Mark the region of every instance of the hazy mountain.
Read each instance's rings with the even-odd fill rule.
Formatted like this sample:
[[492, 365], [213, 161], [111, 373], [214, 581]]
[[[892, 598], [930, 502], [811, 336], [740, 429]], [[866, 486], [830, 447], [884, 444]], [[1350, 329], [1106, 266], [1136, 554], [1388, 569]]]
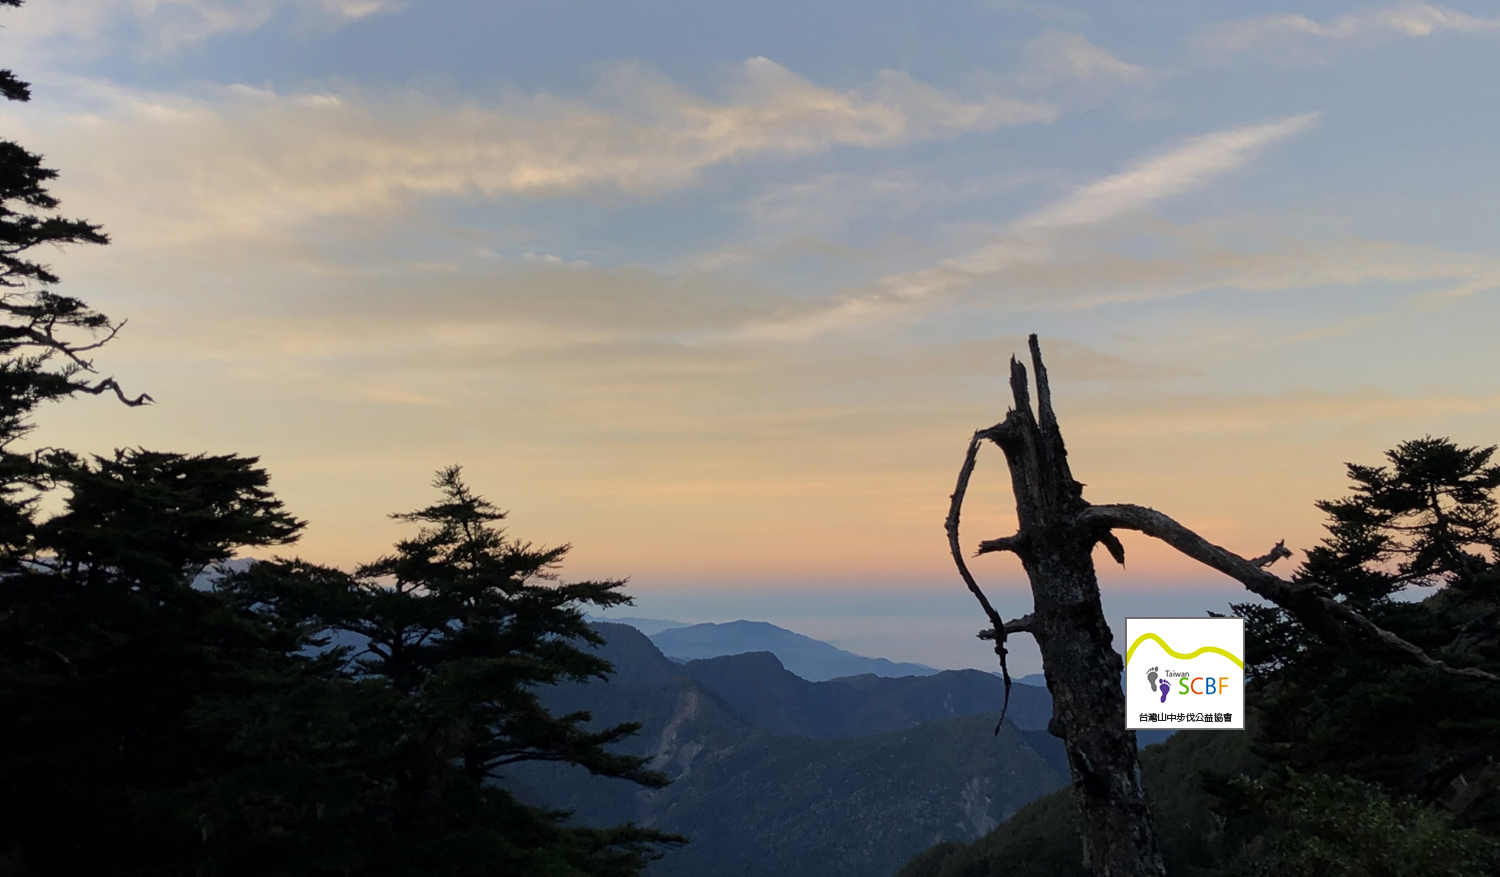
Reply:
[[732, 750], [700, 756], [697, 772], [664, 791], [674, 802], [660, 825], [696, 839], [648, 869], [651, 877], [887, 877], [918, 852], [941, 840], [977, 840], [1035, 797], [1062, 786], [1065, 781], [1007, 725], [996, 738], [993, 714], [927, 722], [912, 729], [850, 739], [814, 740], [760, 734]]
[[829, 644], [768, 623], [741, 620], [722, 624], [699, 624], [664, 630], [651, 634], [651, 639], [664, 654], [672, 658], [687, 660], [702, 659], [756, 652], [769, 652], [775, 655], [786, 669], [806, 680], [821, 681], [846, 676], [869, 674], [884, 677], [931, 675], [940, 671], [921, 664], [893, 662], [883, 658], [870, 658], [839, 649]]
[[591, 623], [614, 623], [625, 624], [635, 628], [648, 636], [670, 629], [692, 626], [689, 623], [664, 619], [643, 618], [623, 616], [606, 618], [590, 615], [585, 618]]
[[[722, 702], [729, 710], [752, 725], [779, 734], [815, 738], [855, 737], [903, 729], [939, 718], [999, 712], [1005, 697], [1001, 678], [977, 670], [941, 671], [928, 676], [880, 677], [870, 674], [817, 682], [806, 680], [786, 669], [778, 658], [767, 651], [686, 662], [681, 668]], [[1050, 699], [1044, 689], [1014, 684], [1008, 716], [1020, 728], [1044, 728], [1051, 712]]]
[[686, 834], [694, 840], [649, 868], [648, 877], [745, 877], [772, 874], [794, 877], [887, 877], [915, 854], [942, 840], [969, 841], [979, 838], [1024, 804], [1065, 783], [1056, 766], [1061, 744], [1038, 729], [1050, 713], [1045, 691], [1016, 685], [1011, 720], [994, 736], [1000, 681], [978, 671], [947, 671], [926, 677], [882, 678], [870, 675], [814, 683], [789, 672], [775, 656], [763, 652], [675, 664], [636, 629], [618, 624], [598, 624], [608, 641], [600, 653], [617, 668], [610, 682], [560, 686], [546, 693], [551, 710], [590, 710], [597, 725], [639, 721], [643, 729], [619, 750], [646, 756], [675, 782], [657, 791], [591, 776], [581, 769], [547, 765], [518, 765], [505, 783], [529, 800], [573, 810], [579, 820], [597, 825], [629, 821]]

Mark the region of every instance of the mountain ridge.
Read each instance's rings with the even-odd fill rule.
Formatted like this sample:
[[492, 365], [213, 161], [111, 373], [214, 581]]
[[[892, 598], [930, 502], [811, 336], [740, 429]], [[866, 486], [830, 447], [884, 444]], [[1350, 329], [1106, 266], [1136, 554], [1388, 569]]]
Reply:
[[613, 749], [645, 758], [674, 781], [658, 791], [591, 776], [583, 769], [547, 764], [516, 765], [502, 782], [525, 801], [572, 811], [579, 822], [598, 825], [626, 822], [687, 834], [693, 840], [647, 868], [646, 877], [887, 877], [923, 850], [942, 840], [973, 842], [1028, 802], [1066, 783], [1055, 767], [1061, 744], [1039, 729], [1051, 712], [1045, 691], [1016, 685], [1011, 716], [995, 735], [996, 714], [1003, 694], [1002, 680], [978, 671], [944, 671], [927, 676], [886, 678], [869, 674], [815, 682], [799, 678], [770, 653], [752, 653], [674, 664], [641, 632], [624, 624], [598, 623], [606, 642], [596, 651], [616, 668], [609, 680], [551, 686], [543, 694], [551, 712], [589, 711], [593, 730], [638, 721], [642, 730]]
[[841, 677], [868, 674], [889, 678], [937, 674], [940, 670], [922, 664], [898, 662], [858, 655], [827, 643], [766, 622], [738, 620], [725, 623], [707, 623], [664, 629], [649, 635], [653, 643], [668, 657], [688, 661], [755, 652], [769, 652], [777, 656], [785, 668], [804, 679], [817, 682]]
[[[956, 716], [999, 712], [1004, 701], [1004, 684], [1001, 678], [976, 670], [946, 670], [923, 676], [879, 677], [869, 673], [814, 682], [793, 674], [770, 652], [755, 652], [685, 662], [681, 669], [715, 695], [734, 714], [746, 717], [752, 725], [780, 734], [812, 738], [849, 738], [913, 727], [923, 722]], [[1007, 716], [1019, 729], [1042, 730], [1051, 714], [1051, 700], [1044, 689], [1014, 684]]]

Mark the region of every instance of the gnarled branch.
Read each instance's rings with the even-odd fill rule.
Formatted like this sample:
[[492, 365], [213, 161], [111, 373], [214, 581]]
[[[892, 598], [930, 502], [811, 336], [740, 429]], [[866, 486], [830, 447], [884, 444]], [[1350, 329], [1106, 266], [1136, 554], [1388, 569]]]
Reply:
[[[1032, 633], [1034, 619], [1030, 613], [1020, 618], [1005, 622], [1001, 628], [1007, 636], [1014, 633]], [[983, 640], [995, 640], [995, 631], [991, 628], [978, 632], [977, 637]]]
[[1250, 559], [1249, 562], [1258, 567], [1264, 568], [1273, 564], [1279, 559], [1288, 558], [1293, 556], [1291, 551], [1285, 547], [1285, 540], [1279, 540], [1267, 554], [1254, 558]]
[[1022, 533], [1010, 536], [981, 541], [976, 552], [976, 556], [994, 552], [1006, 551], [1017, 553], [1024, 549], [1028, 541]]
[[978, 449], [985, 439], [998, 441], [1004, 430], [1003, 423], [987, 429], [977, 431], [970, 441], [954, 492], [950, 498], [950, 507], [945, 526], [952, 557], [965, 584], [978, 601], [991, 623], [994, 649], [999, 661], [1004, 685], [1004, 695], [1000, 717], [995, 729], [997, 736], [1007, 711], [1013, 682], [1008, 672], [1007, 651], [1005, 646], [1006, 624], [979, 587], [970, 572], [964, 559], [959, 536], [959, 524], [962, 505], [970, 478], [977, 461]]
[[950, 498], [950, 509], [945, 523], [951, 554], [965, 584], [978, 601], [995, 630], [1003, 630], [1003, 620], [980, 589], [966, 565], [959, 539], [959, 526], [961, 510], [968, 484], [977, 461], [978, 450], [986, 434], [1001, 428], [997, 426], [987, 430], [980, 430], [971, 438], [955, 489]]
[[1500, 682], [1500, 677], [1477, 668], [1455, 668], [1428, 655], [1424, 650], [1376, 624], [1352, 608], [1336, 600], [1324, 589], [1314, 584], [1289, 582], [1265, 570], [1257, 563], [1211, 543], [1165, 514], [1150, 508], [1127, 504], [1093, 505], [1078, 514], [1079, 523], [1135, 530], [1159, 539], [1186, 555], [1237, 580], [1251, 591], [1283, 608], [1304, 624], [1333, 641], [1338, 641], [1343, 630], [1351, 628], [1420, 665], [1457, 675]]
[[108, 391], [113, 391], [120, 401], [131, 407], [138, 407], [155, 401], [150, 395], [143, 393], [133, 399], [126, 396], [119, 384], [112, 378], [106, 378], [91, 386], [87, 385], [80, 387], [81, 391], [94, 395], [100, 395]]

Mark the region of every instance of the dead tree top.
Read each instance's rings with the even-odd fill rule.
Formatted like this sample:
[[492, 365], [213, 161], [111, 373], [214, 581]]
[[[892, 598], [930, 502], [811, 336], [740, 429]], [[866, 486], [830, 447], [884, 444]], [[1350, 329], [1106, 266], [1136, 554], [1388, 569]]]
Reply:
[[1007, 706], [1010, 688], [1005, 645], [1007, 634], [1033, 631], [1031, 614], [1007, 622], [996, 611], [968, 569], [959, 537], [960, 512], [981, 445], [988, 440], [1005, 450], [1017, 503], [1019, 526], [1016, 534], [980, 541], [976, 554], [1007, 552], [1026, 557], [1038, 530], [1063, 526], [1084, 529], [1123, 566], [1125, 550], [1113, 530], [1132, 530], [1159, 539], [1186, 555], [1240, 582], [1249, 590], [1279, 606], [1318, 635], [1336, 643], [1355, 637], [1395, 652], [1411, 662], [1461, 676], [1500, 681], [1500, 677], [1476, 668], [1456, 668], [1429, 656], [1422, 649], [1372, 622], [1315, 582], [1288, 581], [1264, 568], [1292, 554], [1281, 541], [1266, 555], [1250, 559], [1212, 543], [1159, 510], [1132, 504], [1091, 504], [1082, 497], [1083, 485], [1073, 478], [1051, 398], [1049, 378], [1035, 333], [1027, 341], [1036, 385], [1036, 411], [1034, 415], [1026, 365], [1012, 357], [1010, 361], [1010, 386], [1014, 403], [1002, 422], [975, 432], [970, 440], [945, 523], [950, 549], [962, 580], [978, 601], [991, 625], [979, 637], [993, 641], [1005, 680]]

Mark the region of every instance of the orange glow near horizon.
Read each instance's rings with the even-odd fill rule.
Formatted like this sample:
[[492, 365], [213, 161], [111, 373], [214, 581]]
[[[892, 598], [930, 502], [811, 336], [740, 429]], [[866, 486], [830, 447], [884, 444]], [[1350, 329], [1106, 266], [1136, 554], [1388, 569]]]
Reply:
[[[904, 24], [809, 54], [803, 39], [772, 33], [755, 50], [715, 32], [653, 42], [649, 52], [565, 38], [460, 58], [439, 41], [393, 59], [383, 34], [406, 31], [419, 4], [374, 2], [358, 21], [273, 13], [265, 2], [182, 26], [213, 3], [87, 3], [90, 16], [9, 10], [0, 35], [37, 84], [35, 101], [0, 106], [6, 136], [47, 157], [65, 213], [100, 223], [113, 243], [58, 253], [59, 290], [129, 324], [94, 356], [100, 372], [157, 401], [139, 410], [94, 397], [43, 411], [34, 442], [101, 454], [119, 447], [257, 455], [307, 534], [285, 552], [344, 567], [378, 557], [408, 530], [387, 515], [427, 505], [434, 470], [462, 463], [471, 487], [511, 513], [509, 532], [537, 544], [573, 543], [566, 576], [627, 578], [644, 587], [942, 587], [953, 575], [941, 524], [968, 437], [1006, 415], [1008, 359], [1038, 333], [1073, 471], [1089, 500], [1153, 506], [1234, 552], [1253, 557], [1283, 538], [1300, 557], [1323, 533], [1315, 501], [1344, 494], [1344, 462], [1377, 463], [1397, 442], [1431, 434], [1471, 446], [1500, 442], [1500, 253], [1493, 234], [1495, 126], [1461, 99], [1429, 99], [1494, 64], [1496, 27], [1450, 16], [1442, 27], [1380, 30], [1313, 64], [1275, 68], [1298, 87], [1260, 91], [1281, 53], [1245, 46], [1233, 66], [1199, 56], [1187, 31], [1147, 45], [1086, 23], [1062, 40], [1053, 25], [979, 3], [949, 10], [983, 37], [965, 46], [931, 30], [910, 70], [885, 66], [909, 50], [875, 36], [951, 25], [874, 5], [860, 14]], [[1188, 587], [1217, 575], [1146, 539], [1126, 537], [1128, 568], [1098, 564], [1106, 588]], [[984, 449], [963, 521], [964, 545], [1010, 532], [1012, 501], [1000, 452]], [[975, 567], [995, 587], [1022, 587], [1014, 560], [991, 557]], [[1196, 90], [1217, 76], [1240, 83], [1212, 102]], [[452, 14], [478, 21], [496, 4], [468, 4]], [[216, 50], [245, 38], [277, 51]]]

